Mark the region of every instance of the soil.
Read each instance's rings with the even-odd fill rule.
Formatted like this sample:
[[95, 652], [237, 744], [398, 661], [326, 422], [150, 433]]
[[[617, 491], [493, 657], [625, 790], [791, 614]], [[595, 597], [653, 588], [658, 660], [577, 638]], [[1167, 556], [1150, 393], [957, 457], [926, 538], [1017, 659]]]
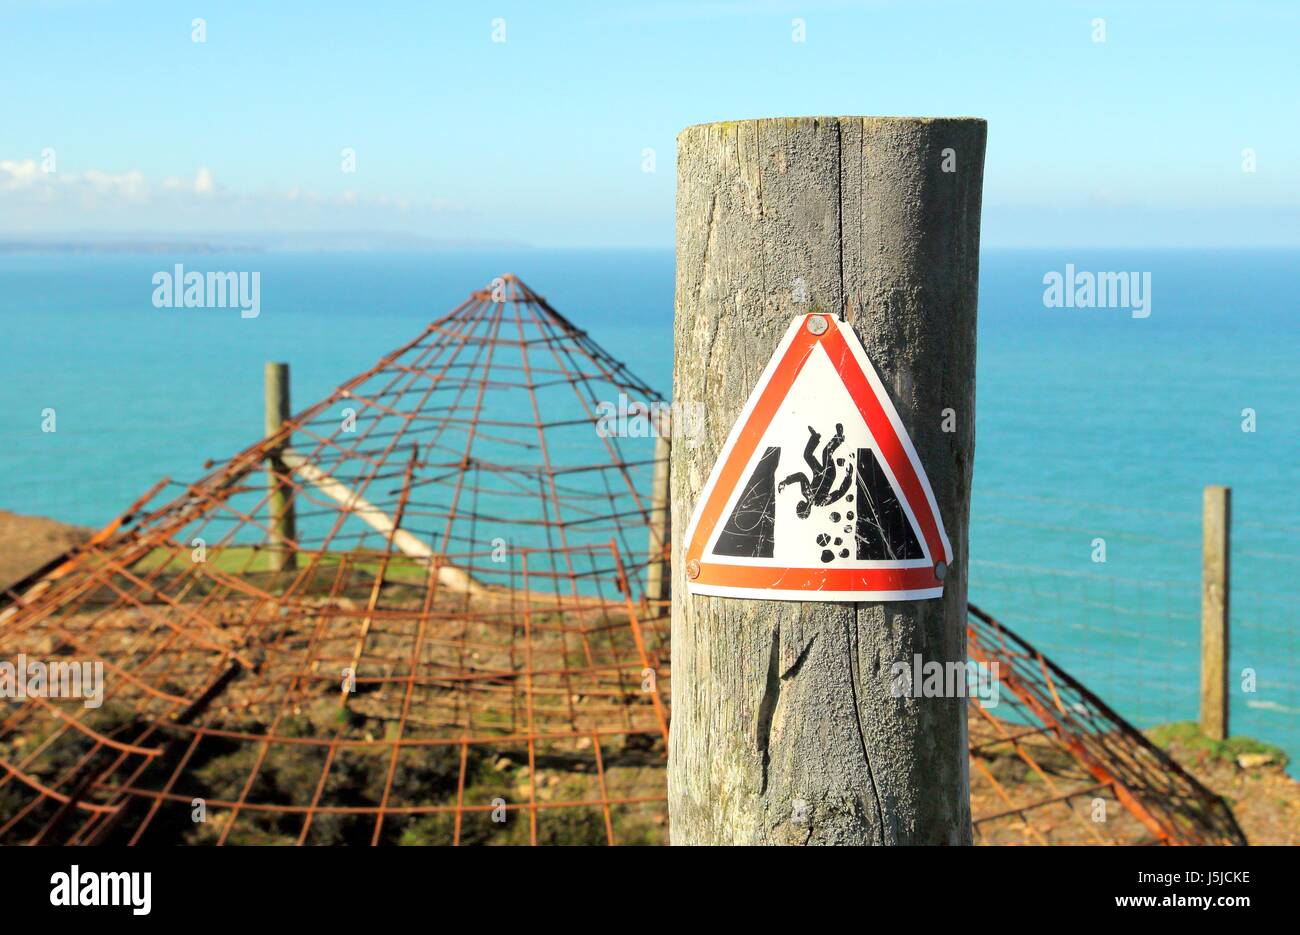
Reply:
[[1278, 749], [1244, 737], [1234, 737], [1225, 742], [1210, 741], [1202, 735], [1193, 723], [1177, 723], [1153, 728], [1147, 735], [1205, 786], [1224, 798], [1251, 845], [1300, 845], [1300, 783], [1286, 773], [1286, 756]]
[[[1251, 845], [1300, 845], [1300, 784], [1285, 772], [1285, 757], [1275, 749], [1246, 738], [1233, 738], [1223, 743], [1208, 742], [1191, 724], [1173, 724], [1154, 729], [1148, 735], [1202, 783], [1225, 798]], [[87, 538], [91, 531], [40, 517], [26, 516], [0, 510], [0, 591]], [[632, 839], [653, 844], [664, 837], [665, 816], [658, 807]], [[1006, 808], [996, 801], [982, 801], [986, 791], [972, 773], [975, 813]], [[1033, 777], [1004, 770], [997, 777], [1014, 799], [1018, 794], [1017, 784], [1033, 781]], [[508, 769], [500, 764], [485, 767], [486, 775]], [[1042, 790], [1023, 790], [1036, 797]]]
[[0, 591], [89, 537], [92, 530], [71, 526], [41, 517], [27, 516], [0, 510]]

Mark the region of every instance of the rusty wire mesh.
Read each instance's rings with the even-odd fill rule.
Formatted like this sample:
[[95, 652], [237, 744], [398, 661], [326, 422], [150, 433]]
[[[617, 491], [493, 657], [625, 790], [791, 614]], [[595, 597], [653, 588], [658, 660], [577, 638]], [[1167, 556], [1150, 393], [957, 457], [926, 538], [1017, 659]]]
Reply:
[[1226, 803], [1199, 783], [1088, 690], [996, 619], [972, 605], [968, 617], [968, 655], [973, 662], [997, 665], [998, 704], [985, 706], [975, 699], [969, 703], [972, 816], [978, 844], [1245, 844], [1245, 839]]
[[37, 696], [7, 707], [0, 725], [0, 840], [40, 843], [144, 842], [429, 843], [647, 840], [662, 836], [666, 630], [662, 605], [647, 599], [643, 586], [654, 549], [648, 488], [655, 443], [597, 431], [601, 404], [623, 393], [646, 403], [660, 398], [514, 277], [505, 277], [432, 324], [420, 336], [192, 485], [161, 484], [77, 555], [12, 589], [0, 617], [0, 654], [103, 663], [106, 688], [101, 706]]
[[[0, 841], [11, 843], [666, 843], [665, 762], [669, 699], [667, 606], [649, 571], [665, 557], [665, 531], [650, 487], [657, 456], [653, 440], [599, 432], [600, 404], [623, 395], [648, 404], [661, 398], [514, 277], [503, 278], [264, 439], [187, 486], [163, 481], [82, 548], [9, 589], [0, 603], [0, 654], [102, 664], [107, 688], [99, 708], [75, 699], [32, 697], [6, 705], [0, 727]], [[1240, 843], [1241, 835], [1227, 808], [1070, 677], [979, 609], [971, 608], [968, 636], [972, 661], [1000, 664], [1001, 703], [996, 709], [970, 704], [972, 811], [980, 843]]]

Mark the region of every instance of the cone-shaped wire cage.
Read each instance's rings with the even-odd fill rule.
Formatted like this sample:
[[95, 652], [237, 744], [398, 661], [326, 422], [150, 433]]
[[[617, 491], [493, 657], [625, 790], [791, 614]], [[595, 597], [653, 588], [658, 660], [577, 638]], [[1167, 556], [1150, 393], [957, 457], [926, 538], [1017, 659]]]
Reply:
[[[26, 691], [0, 720], [0, 841], [46, 843], [565, 843], [659, 840], [666, 836], [662, 763], [666, 748], [667, 636], [664, 602], [646, 591], [663, 557], [666, 512], [651, 502], [659, 396], [514, 277], [506, 275], [430, 326], [420, 335], [192, 485], [161, 484], [85, 548], [12, 589], [0, 609], [0, 657], [26, 656]], [[621, 401], [639, 428], [619, 438], [606, 416]], [[41, 667], [62, 690], [38, 690], [29, 675]], [[88, 698], [101, 672], [102, 696]]]
[[[666, 452], [659, 397], [514, 277], [503, 277], [354, 379], [191, 485], [162, 482], [86, 545], [0, 594], [0, 681], [9, 678], [0, 725], [0, 841], [8, 843], [666, 843], [665, 772], [668, 684]], [[987, 614], [971, 607], [967, 632], [971, 662], [998, 666], [999, 704], [969, 703], [973, 823], [978, 843], [1244, 843], [1229, 808], [1056, 665]]]

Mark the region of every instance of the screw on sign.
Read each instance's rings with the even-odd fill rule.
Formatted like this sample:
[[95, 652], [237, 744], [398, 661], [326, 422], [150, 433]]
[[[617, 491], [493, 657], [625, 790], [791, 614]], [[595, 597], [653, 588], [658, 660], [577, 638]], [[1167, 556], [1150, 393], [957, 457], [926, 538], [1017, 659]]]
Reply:
[[685, 539], [688, 588], [692, 593], [728, 597], [809, 601], [913, 600], [940, 597], [953, 554], [928, 478], [892, 402], [852, 328], [831, 316], [815, 313], [794, 318], [738, 417], [696, 505]]

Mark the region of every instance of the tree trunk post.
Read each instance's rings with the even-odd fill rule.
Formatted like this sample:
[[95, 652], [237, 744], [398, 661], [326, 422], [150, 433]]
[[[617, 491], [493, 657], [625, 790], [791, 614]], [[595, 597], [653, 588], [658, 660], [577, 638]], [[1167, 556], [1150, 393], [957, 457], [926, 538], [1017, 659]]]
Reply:
[[1213, 739], [1224, 740], [1229, 734], [1228, 670], [1229, 648], [1230, 580], [1230, 488], [1221, 486], [1206, 486], [1203, 495], [1202, 631], [1201, 638], [1201, 701], [1200, 719], [1202, 733]]
[[656, 436], [648, 542], [648, 560], [646, 598], [652, 604], [664, 600], [669, 573], [665, 548], [670, 532], [669, 493], [669, 464], [671, 449], [669, 430], [664, 423], [660, 423], [661, 428]]
[[[965, 698], [895, 696], [891, 683], [895, 664], [966, 662], [968, 511], [973, 459], [975, 354], [979, 229], [986, 123], [972, 118], [809, 117], [716, 123], [687, 128], [678, 138], [674, 404], [702, 404], [707, 416], [697, 445], [672, 447], [672, 717], [669, 764], [669, 803], [672, 843], [965, 844], [971, 841]], [[731, 426], [794, 315], [816, 310], [835, 313], [851, 323], [888, 390], [927, 473], [954, 552], [941, 600], [877, 603], [770, 602], [690, 595], [681, 553], [691, 513]]]
[[[286, 481], [289, 469], [281, 458], [281, 450], [278, 448], [267, 457], [268, 489], [268, 513], [270, 532], [269, 569], [273, 572], [296, 568], [295, 552], [288, 543], [297, 541], [296, 522], [292, 485]], [[291, 416], [289, 367], [287, 363], [266, 362], [264, 372], [265, 394], [265, 435], [270, 438], [279, 432], [282, 425]]]

